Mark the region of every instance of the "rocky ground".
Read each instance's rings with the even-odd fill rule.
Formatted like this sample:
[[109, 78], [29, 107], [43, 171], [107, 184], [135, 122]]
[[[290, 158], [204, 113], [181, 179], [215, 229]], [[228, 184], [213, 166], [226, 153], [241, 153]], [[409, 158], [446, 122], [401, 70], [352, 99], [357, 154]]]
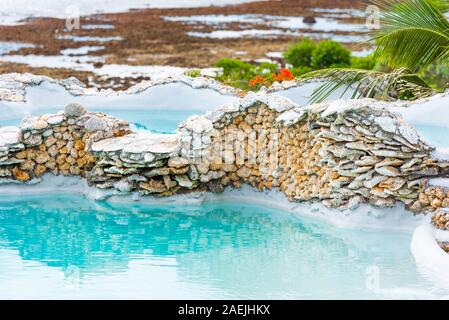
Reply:
[[[77, 48], [81, 46], [98, 46], [99, 42], [76, 42], [66, 39], [55, 39], [56, 36], [72, 35], [105, 37], [120, 36], [124, 40], [101, 43], [106, 48], [88, 55], [105, 57], [105, 64], [151, 65], [164, 65], [199, 68], [212, 66], [220, 58], [231, 57], [249, 60], [264, 58], [267, 52], [285, 50], [291, 42], [298, 40], [298, 37], [288, 36], [266, 39], [257, 38], [213, 39], [187, 36], [186, 32], [193, 31], [207, 32], [212, 30], [210, 25], [200, 23], [194, 25], [164, 20], [162, 16], [182, 16], [220, 14], [261, 14], [291, 16], [317, 16], [321, 14], [311, 10], [315, 8], [356, 8], [354, 1], [346, 0], [333, 1], [299, 0], [283, 0], [248, 3], [234, 6], [172, 9], [156, 9], [134, 10], [129, 12], [88, 16], [81, 19], [81, 24], [112, 24], [114, 29], [74, 30], [68, 34], [65, 29], [65, 20], [50, 18], [31, 19], [24, 24], [12, 26], [0, 26], [0, 41], [11, 41], [33, 43], [35, 48], [24, 48], [9, 54], [30, 55], [59, 55], [61, 50], [68, 48]], [[37, 74], [42, 74], [57, 78], [67, 78], [68, 75], [75, 76], [85, 83], [89, 83], [89, 78], [102, 85], [109, 86], [111, 78], [106, 80], [89, 71], [75, 71], [70, 69], [52, 68], [33, 68], [23, 64], [0, 62], [0, 73], [28, 71]], [[267, 25], [249, 24], [233, 24], [229, 27], [234, 30], [245, 28], [267, 29]], [[124, 88], [135, 83], [136, 79], [126, 78], [121, 84]], [[348, 22], [363, 22], [363, 18], [347, 18]], [[98, 63], [94, 67], [101, 67], [102, 63]], [[354, 44], [347, 44], [352, 48]]]

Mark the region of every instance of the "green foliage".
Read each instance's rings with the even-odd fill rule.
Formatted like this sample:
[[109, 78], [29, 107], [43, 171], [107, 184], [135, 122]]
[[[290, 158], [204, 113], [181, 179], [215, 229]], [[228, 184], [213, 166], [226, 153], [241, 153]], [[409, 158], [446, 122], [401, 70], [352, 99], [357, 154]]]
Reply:
[[187, 70], [185, 73], [185, 75], [190, 77], [195, 78], [201, 76], [201, 71], [198, 69], [193, 69], [191, 70]]
[[351, 57], [350, 64], [351, 68], [358, 69], [363, 69], [370, 70], [374, 69], [376, 65], [376, 61], [374, 57], [371, 55], [369, 55], [365, 57]]
[[432, 88], [441, 89], [447, 88], [449, 69], [449, 22], [443, 13], [449, 10], [449, 0], [372, 0], [381, 9], [380, 20], [380, 29], [372, 31], [372, 39], [377, 45], [374, 57], [376, 63], [374, 67], [376, 71], [368, 70], [374, 65], [370, 62], [352, 58], [351, 65], [360, 69], [331, 69], [314, 71], [305, 75], [304, 78], [321, 77], [328, 80], [325, 84], [316, 90], [313, 95], [315, 101], [321, 101], [341, 87], [355, 88], [357, 92], [357, 97], [372, 96], [379, 98], [385, 98], [414, 99], [432, 94], [436, 91]]
[[431, 66], [423, 72], [422, 71], [422, 76], [424, 80], [430, 84], [430, 85], [438, 90], [444, 90], [449, 88], [449, 61], [446, 62], [435, 64]]
[[284, 59], [295, 68], [304, 68], [308, 67], [314, 70], [332, 67], [348, 67], [350, 64], [351, 55], [350, 51], [345, 48], [340, 44], [331, 40], [322, 41], [317, 45], [309, 38], [305, 38], [299, 42], [290, 46], [284, 54]]
[[348, 67], [350, 64], [351, 52], [340, 44], [335, 41], [327, 40], [319, 43], [317, 47], [312, 54], [312, 67], [315, 69], [320, 69], [332, 67]]
[[254, 71], [256, 75], [259, 75], [271, 73], [275, 73], [278, 69], [278, 66], [279, 65], [266, 62], [262, 62], [262, 63], [256, 66], [254, 66]]
[[253, 66], [251, 64], [235, 59], [228, 58], [224, 58], [217, 62], [215, 66], [223, 69], [223, 76], [226, 77], [244, 79], [248, 80], [254, 76], [253, 70]]
[[440, 0], [404, 0], [399, 2], [395, 0], [375, 0], [376, 4], [380, 7], [382, 11], [380, 16], [381, 28], [375, 32], [373, 39], [377, 45], [376, 54], [380, 60], [393, 68], [402, 67], [406, 67], [415, 72], [422, 70], [433, 64], [449, 60], [449, 22], [445, 17], [443, 13], [449, 2]]
[[334, 92], [341, 88], [344, 88], [342, 95], [350, 88], [355, 88], [352, 98], [369, 97], [379, 99], [389, 99], [393, 98], [412, 99], [429, 96], [433, 94], [434, 90], [418, 76], [405, 68], [401, 68], [388, 72], [384, 72], [369, 70], [342, 68], [331, 68], [329, 69], [323, 69], [311, 72], [302, 77], [305, 79], [322, 78], [327, 80], [323, 85], [313, 92], [311, 102], [321, 102], [326, 99]]
[[251, 64], [244, 62], [240, 60], [228, 58], [224, 58], [219, 61], [215, 64], [216, 67], [223, 68], [223, 74], [216, 79], [228, 85], [242, 89], [247, 90], [251, 89], [256, 90], [256, 88], [249, 88], [249, 81], [256, 76], [259, 75], [269, 78], [271, 74], [276, 72], [278, 68], [277, 64], [273, 64], [265, 62], [258, 65]]
[[248, 85], [248, 81], [255, 76], [254, 66], [248, 63], [235, 59], [225, 58], [218, 61], [215, 66], [223, 69], [223, 74], [216, 79], [226, 84], [237, 88], [246, 89]]
[[295, 68], [304, 67], [312, 67], [312, 55], [316, 48], [317, 47], [313, 40], [307, 37], [300, 41], [295, 44], [292, 44], [284, 54], [284, 59], [289, 63]]

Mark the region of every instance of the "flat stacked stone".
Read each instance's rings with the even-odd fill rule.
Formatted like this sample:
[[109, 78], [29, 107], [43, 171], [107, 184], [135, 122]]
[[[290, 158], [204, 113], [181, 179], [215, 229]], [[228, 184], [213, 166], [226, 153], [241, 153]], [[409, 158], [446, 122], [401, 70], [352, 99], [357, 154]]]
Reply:
[[8, 127], [0, 128], [0, 176], [3, 181], [28, 181], [41, 176], [46, 172], [67, 175], [81, 175], [98, 188], [113, 188], [120, 192], [138, 191], [142, 195], [168, 195], [195, 190], [223, 191], [226, 186], [238, 187], [245, 182], [259, 189], [275, 188], [285, 193], [291, 200], [300, 201], [310, 200], [322, 202], [326, 206], [344, 209], [353, 209], [361, 203], [370, 203], [377, 206], [393, 206], [398, 200], [417, 212], [446, 205], [446, 198], [435, 200], [423, 189], [427, 178], [445, 174], [448, 164], [431, 158], [430, 153], [433, 149], [422, 140], [418, 133], [398, 116], [387, 109], [387, 104], [368, 99], [327, 103], [301, 107], [282, 97], [251, 93], [237, 102], [201, 116], [193, 116], [180, 124], [177, 134], [165, 135], [130, 131], [128, 123], [105, 114], [88, 112], [79, 104], [69, 104], [62, 113], [25, 118], [20, 128]]

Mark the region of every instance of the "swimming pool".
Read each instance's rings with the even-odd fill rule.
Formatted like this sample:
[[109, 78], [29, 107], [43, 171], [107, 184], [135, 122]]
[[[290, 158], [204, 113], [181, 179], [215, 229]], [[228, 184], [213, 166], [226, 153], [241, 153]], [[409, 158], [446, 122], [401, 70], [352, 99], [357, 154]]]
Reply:
[[434, 125], [426, 125], [416, 124], [412, 126], [416, 128], [416, 129], [428, 143], [435, 147], [449, 147], [448, 139], [449, 135], [449, 127], [438, 126]]
[[[195, 110], [185, 109], [173, 109], [169, 110], [159, 109], [152, 109], [148, 110], [138, 109], [115, 108], [107, 112], [108, 114], [127, 121], [138, 130], [146, 130], [157, 133], [174, 133], [176, 130], [179, 124], [190, 116], [195, 114], [202, 113]], [[15, 117], [4, 120], [0, 120], [0, 126], [19, 126], [23, 120], [22, 116], [18, 117]], [[51, 114], [56, 113], [54, 109], [40, 109], [28, 114], [37, 116], [43, 114]], [[101, 108], [90, 107], [88, 111], [95, 111], [102, 112], [105, 111]]]
[[211, 298], [234, 299], [323, 299], [342, 298], [346, 299], [431, 298], [439, 297], [441, 293], [418, 272], [409, 249], [411, 232], [376, 231], [334, 227], [321, 221], [265, 206], [228, 201], [190, 204], [174, 203], [152, 204], [137, 202], [110, 202], [89, 200], [80, 195], [50, 194], [46, 195], [0, 195], [0, 298], [154, 298], [207, 299]]
[[88, 110], [106, 113], [128, 121], [139, 129], [144, 129], [159, 133], [174, 133], [179, 123], [194, 114], [203, 114], [209, 110], [214, 110], [224, 105], [237, 101], [239, 97], [229, 94], [221, 94], [213, 89], [201, 88], [196, 89], [186, 84], [177, 82], [152, 86], [140, 92], [131, 94], [119, 94], [74, 96], [57, 84], [44, 82], [38, 86], [28, 88], [26, 92], [26, 102], [10, 102], [0, 101], [0, 126], [19, 126], [24, 117], [29, 116], [55, 113], [64, 109], [67, 104], [75, 102], [80, 103]]

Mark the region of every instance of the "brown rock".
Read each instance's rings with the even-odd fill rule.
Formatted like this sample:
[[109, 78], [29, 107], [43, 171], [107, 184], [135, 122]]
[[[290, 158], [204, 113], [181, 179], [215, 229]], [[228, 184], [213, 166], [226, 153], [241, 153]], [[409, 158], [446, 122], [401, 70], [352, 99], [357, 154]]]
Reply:
[[21, 181], [28, 181], [30, 178], [29, 174], [26, 172], [21, 170], [17, 167], [14, 167], [13, 172], [14, 177], [18, 180]]
[[174, 157], [169, 159], [168, 164], [169, 167], [177, 168], [181, 168], [186, 166], [189, 164], [189, 160], [181, 157]]
[[52, 159], [49, 160], [49, 161], [45, 163], [45, 165], [48, 169], [53, 170], [57, 167], [56, 161]]
[[68, 163], [64, 163], [60, 165], [59, 168], [61, 171], [67, 171], [67, 173], [70, 167], [70, 164]]
[[20, 169], [26, 171], [31, 171], [33, 170], [35, 166], [35, 162], [31, 160], [24, 160], [20, 165]]
[[442, 206], [442, 201], [440, 199], [436, 198], [437, 199], [433, 199], [430, 204], [433, 208], [438, 208]]
[[70, 174], [75, 175], [80, 175], [81, 171], [80, 171], [79, 167], [75, 166], [70, 166], [70, 169], [69, 167]]
[[74, 148], [79, 151], [84, 150], [85, 148], [85, 143], [81, 140], [77, 139], [79, 140], [76, 140], [74, 144]]
[[46, 166], [45, 166], [41, 164], [37, 165], [34, 171], [35, 175], [39, 177], [39, 176], [43, 175], [46, 171], [47, 170]]
[[164, 181], [157, 180], [153, 179], [149, 179], [149, 181], [147, 182], [140, 182], [139, 184], [140, 188], [141, 188], [149, 192], [150, 193], [160, 193], [166, 191], [166, 187]]
[[25, 159], [27, 156], [27, 152], [28, 151], [25, 150], [21, 151], [17, 153], [16, 153], [15, 157], [18, 159]]
[[47, 147], [49, 147], [55, 144], [57, 140], [54, 136], [48, 136], [50, 137], [46, 138], [45, 142], [44, 142]]
[[66, 162], [72, 165], [76, 163], [76, 161], [72, 156], [68, 156], [66, 160]]
[[47, 152], [48, 152], [49, 156], [53, 158], [57, 156], [59, 152], [59, 151], [56, 146], [57, 145], [53, 145], [51, 146], [50, 146]]
[[37, 151], [36, 153], [35, 162], [39, 164], [42, 164], [50, 160], [50, 157], [46, 151]]

